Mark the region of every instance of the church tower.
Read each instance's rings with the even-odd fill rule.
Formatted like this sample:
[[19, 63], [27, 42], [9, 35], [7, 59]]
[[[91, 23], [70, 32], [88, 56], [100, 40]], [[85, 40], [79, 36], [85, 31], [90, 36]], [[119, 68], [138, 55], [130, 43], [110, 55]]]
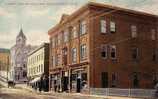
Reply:
[[22, 27], [19, 33], [16, 38], [16, 45], [23, 46], [27, 45], [26, 44], [26, 39], [27, 41], [26, 37], [23, 32]]

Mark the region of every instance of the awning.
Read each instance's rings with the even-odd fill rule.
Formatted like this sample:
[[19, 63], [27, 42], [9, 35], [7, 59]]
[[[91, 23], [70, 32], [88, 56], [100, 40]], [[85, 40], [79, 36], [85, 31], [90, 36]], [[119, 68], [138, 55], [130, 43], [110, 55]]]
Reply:
[[34, 79], [30, 81], [30, 83], [34, 83], [40, 80], [41, 77], [38, 77], [34, 78]]

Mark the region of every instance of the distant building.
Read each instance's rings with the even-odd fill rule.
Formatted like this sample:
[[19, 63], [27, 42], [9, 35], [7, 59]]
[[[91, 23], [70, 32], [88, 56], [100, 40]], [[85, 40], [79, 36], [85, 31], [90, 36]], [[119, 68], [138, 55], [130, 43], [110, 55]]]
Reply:
[[158, 16], [149, 14], [142, 12], [126, 9], [98, 3], [94, 3], [90, 2], [67, 17], [63, 16], [58, 24], [54, 27], [48, 31], [50, 38], [50, 63], [49, 72], [51, 80], [50, 81], [51, 89], [54, 89], [55, 84], [60, 85], [60, 90], [65, 91], [87, 92], [92, 91], [96, 88], [154, 88], [156, 82], [158, 82], [158, 20]]
[[[49, 82], [48, 78], [49, 74], [49, 44], [47, 43], [45, 43], [43, 44], [35, 49], [36, 50], [31, 51], [28, 55], [27, 68], [27, 76], [30, 84], [35, 87], [35, 86], [38, 87], [39, 87], [39, 81], [40, 83], [42, 78], [43, 80], [43, 82], [47, 83], [43, 85], [48, 85], [44, 87], [47, 89], [48, 89]], [[45, 78], [43, 77], [47, 77], [47, 81], [44, 81]]]
[[8, 76], [8, 72], [10, 68], [10, 50], [8, 49], [0, 48], [0, 76], [4, 77], [5, 78], [9, 77]]
[[27, 81], [27, 56], [29, 52], [33, 49], [35, 48], [29, 45], [26, 45], [26, 41], [27, 39], [23, 32], [22, 28], [16, 38], [16, 44], [12, 47], [10, 51], [11, 57], [11, 66], [10, 75], [10, 79], [15, 81], [18, 82], [23, 82]]

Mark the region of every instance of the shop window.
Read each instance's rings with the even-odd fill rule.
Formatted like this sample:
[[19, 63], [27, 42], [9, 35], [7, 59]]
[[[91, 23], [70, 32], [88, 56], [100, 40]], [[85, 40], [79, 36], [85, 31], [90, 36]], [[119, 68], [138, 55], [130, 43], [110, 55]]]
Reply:
[[101, 75], [101, 82], [102, 88], [108, 88], [108, 73], [106, 72], [102, 72]]
[[112, 87], [116, 87], [117, 85], [117, 75], [118, 74], [114, 73], [112, 75]]
[[139, 82], [138, 73], [134, 73], [133, 78], [133, 87], [135, 88], [139, 88]]

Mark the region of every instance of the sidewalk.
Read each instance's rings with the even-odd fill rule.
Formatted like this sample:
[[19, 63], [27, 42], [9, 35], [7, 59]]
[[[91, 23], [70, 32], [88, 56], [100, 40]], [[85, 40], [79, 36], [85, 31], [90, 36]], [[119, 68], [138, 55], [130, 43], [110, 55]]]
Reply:
[[71, 97], [75, 96], [79, 96], [82, 98], [80, 99], [85, 99], [82, 97], [89, 97], [87, 99], [95, 98], [98, 99], [144, 99], [142, 98], [137, 98], [127, 97], [113, 96], [109, 96], [95, 95], [88, 94], [74, 93], [62, 93], [48, 92], [41, 92], [43, 93], [38, 93], [36, 94], [43, 95], [47, 95], [60, 96], [65, 97], [65, 98], [69, 96], [70, 97], [71, 95]]
[[[49, 92], [42, 92], [36, 91], [30, 87], [25, 84], [18, 84], [17, 83], [16, 88], [19, 88], [24, 90], [28, 90], [30, 92], [36, 93], [38, 95], [44, 95], [48, 96], [48, 95], [60, 97], [65, 97], [66, 99], [70, 99], [67, 97], [81, 97], [81, 99], [148, 99], [146, 98], [138, 98], [130, 97], [116, 96], [110, 96], [96, 95], [88, 94], [74, 93], [68, 93], [62, 92], [64, 93], [51, 92], [53, 91]], [[151, 97], [150, 99], [152, 99]]]

